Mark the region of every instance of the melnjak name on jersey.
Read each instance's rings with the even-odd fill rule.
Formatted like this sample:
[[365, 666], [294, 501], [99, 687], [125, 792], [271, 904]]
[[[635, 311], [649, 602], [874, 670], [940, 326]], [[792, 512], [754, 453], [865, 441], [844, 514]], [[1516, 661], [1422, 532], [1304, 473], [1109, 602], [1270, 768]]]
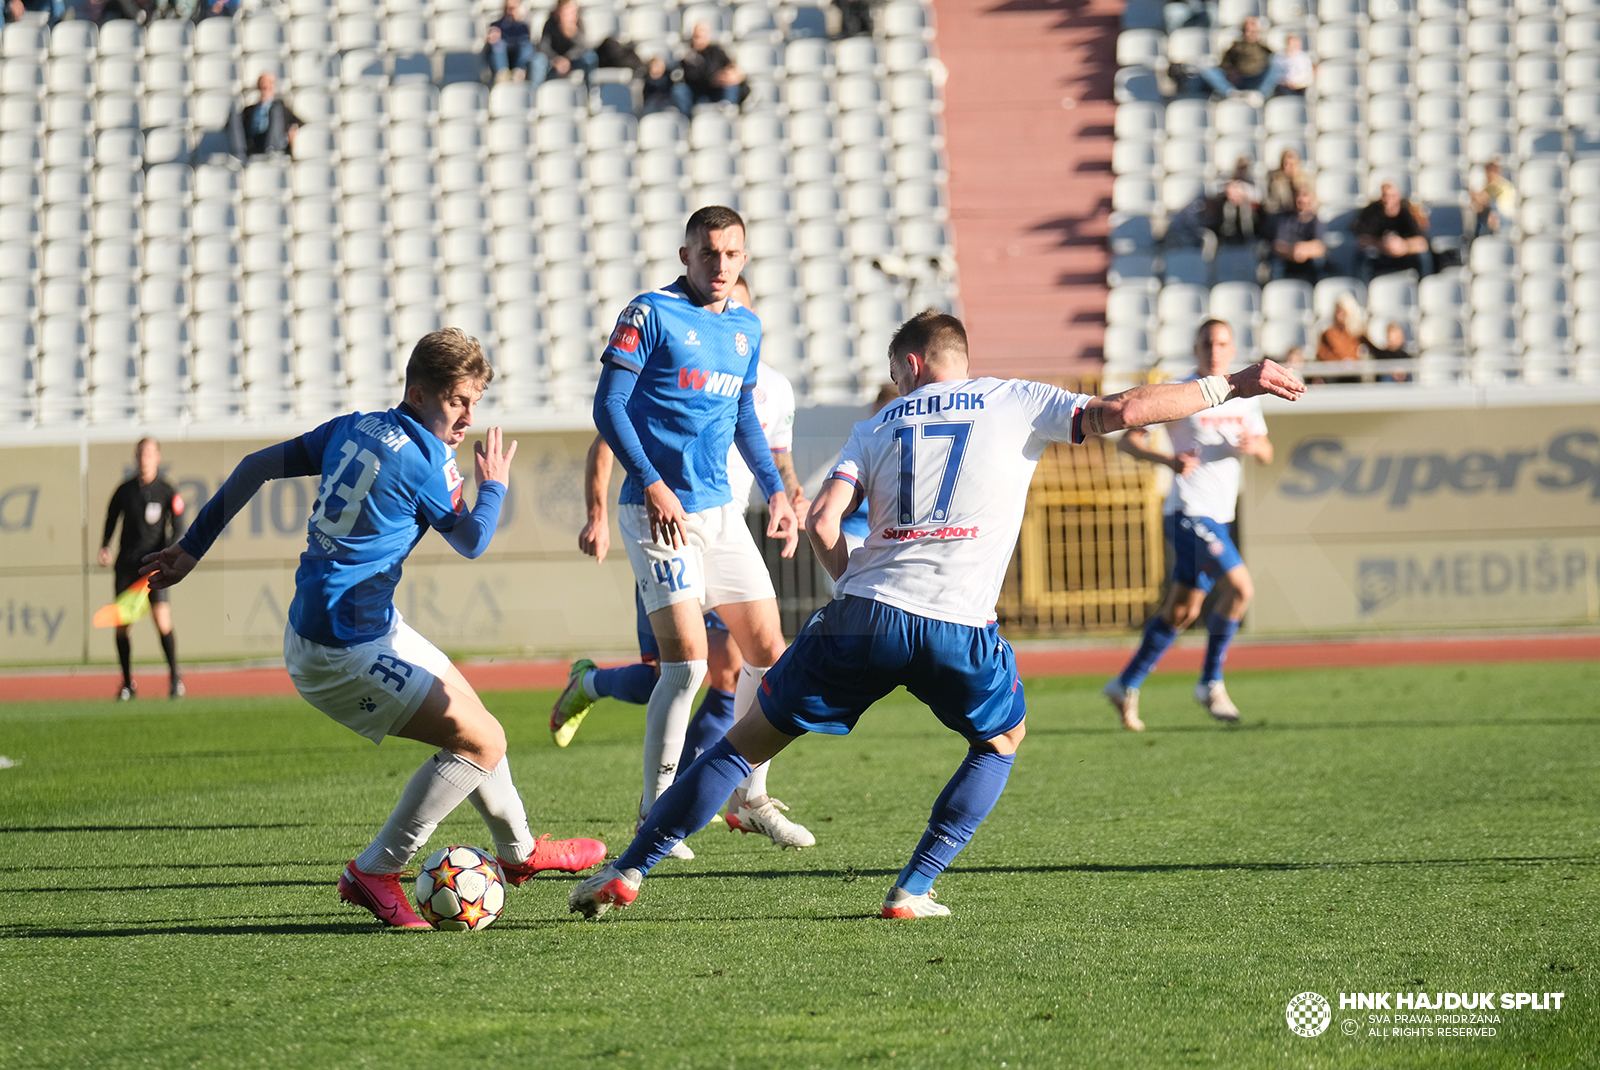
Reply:
[[984, 398], [981, 394], [966, 392], [956, 392], [946, 395], [935, 395], [909, 399], [887, 407], [883, 411], [880, 423], [911, 416], [930, 415], [946, 411], [963, 410], [980, 410], [984, 408]]
[[730, 397], [737, 397], [742, 389], [743, 381], [740, 376], [722, 372], [708, 372], [700, 369], [682, 368], [679, 372], [679, 388], [709, 392]]
[[892, 541], [901, 541], [927, 539], [947, 540], [952, 539], [969, 539], [978, 537], [979, 529], [976, 525], [972, 527], [946, 527], [937, 529], [899, 528], [892, 527], [884, 529], [881, 534], [884, 539]]

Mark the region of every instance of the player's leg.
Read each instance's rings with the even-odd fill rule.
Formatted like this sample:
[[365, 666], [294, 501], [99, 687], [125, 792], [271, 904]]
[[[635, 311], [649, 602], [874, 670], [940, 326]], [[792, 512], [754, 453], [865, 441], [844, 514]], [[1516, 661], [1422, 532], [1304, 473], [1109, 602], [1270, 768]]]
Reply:
[[[1246, 566], [1240, 561], [1225, 570], [1218, 584], [1218, 595], [1212, 611], [1207, 618], [1208, 642], [1201, 674], [1195, 689], [1195, 698], [1213, 718], [1226, 722], [1237, 722], [1241, 714], [1229, 695], [1223, 682], [1223, 667], [1228, 650], [1253, 596], [1253, 582]], [[1237, 559], [1236, 549], [1232, 558]]]
[[976, 628], [905, 614], [910, 649], [916, 653], [905, 685], [914, 695], [926, 702], [945, 725], [969, 738], [969, 751], [933, 805], [927, 829], [884, 901], [881, 915], [887, 918], [914, 918], [947, 915], [950, 910], [934, 901], [932, 887], [935, 879], [952, 863], [999, 800], [1009, 778], [1017, 750], [1025, 734], [1025, 696], [1010, 645], [999, 636], [997, 626]]
[[185, 690], [177, 660], [175, 634], [173, 628], [169, 596], [169, 592], [165, 589], [151, 592], [151, 612], [169, 668], [169, 695], [174, 698], [183, 697]]
[[1138, 693], [1142, 683], [1182, 632], [1198, 617], [1210, 580], [1204, 573], [1199, 556], [1201, 550], [1188, 519], [1181, 514], [1171, 514], [1166, 519], [1166, 531], [1174, 551], [1174, 565], [1168, 592], [1160, 610], [1146, 622], [1139, 647], [1122, 672], [1105, 686], [1103, 693], [1118, 713], [1124, 727], [1137, 732], [1145, 728], [1138, 712]]
[[659, 651], [637, 587], [635, 591], [636, 631], [641, 657], [640, 663], [609, 669], [600, 669], [588, 657], [575, 660], [569, 671], [569, 681], [553, 706], [550, 725], [554, 741], [558, 747], [567, 747], [595, 701], [603, 697], [613, 697], [637, 706], [647, 703], [658, 674]]
[[[512, 884], [520, 884], [538, 872], [549, 870], [577, 872], [603, 860], [606, 846], [600, 841], [588, 838], [553, 840], [548, 835], [537, 837], [532, 833], [523, 803], [511, 775], [508, 758], [504, 754], [504, 730], [456, 666], [450, 663], [439, 679], [455, 710], [444, 715], [447, 720], [461, 719], [463, 730], [456, 734], [464, 740], [478, 739], [491, 742], [497, 732], [502, 752], [497, 762], [487, 766], [488, 774], [467, 797], [489, 829], [503, 873]], [[427, 700], [409, 724], [397, 734], [411, 738], [421, 738], [409, 731], [428, 731], [437, 736], [443, 722], [437, 719], [430, 726], [423, 711], [430, 708]]]
[[743, 664], [740, 648], [718, 615], [713, 611], [704, 615], [708, 640], [708, 669], [705, 694], [688, 727], [678, 770], [679, 777], [695, 758], [724, 736], [734, 723], [735, 690]]

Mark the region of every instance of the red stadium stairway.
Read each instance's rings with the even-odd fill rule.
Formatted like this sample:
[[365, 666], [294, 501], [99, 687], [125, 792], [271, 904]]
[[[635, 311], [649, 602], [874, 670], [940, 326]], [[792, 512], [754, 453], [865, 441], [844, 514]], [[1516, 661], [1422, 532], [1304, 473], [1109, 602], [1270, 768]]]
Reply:
[[1122, 6], [1117, 0], [935, 0], [938, 54], [948, 69], [944, 115], [950, 176], [949, 193], [963, 307], [976, 373], [1009, 376], [1053, 377], [1099, 371], [1104, 327], [1107, 220], [1112, 189], [1115, 47]]

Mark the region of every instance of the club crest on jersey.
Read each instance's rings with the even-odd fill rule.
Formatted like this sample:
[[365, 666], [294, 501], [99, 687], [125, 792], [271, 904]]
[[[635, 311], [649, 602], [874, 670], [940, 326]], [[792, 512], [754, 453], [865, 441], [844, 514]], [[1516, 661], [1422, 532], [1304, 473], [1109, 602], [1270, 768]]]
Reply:
[[647, 318], [649, 309], [644, 306], [630, 304], [623, 311], [619, 317], [618, 324], [625, 324], [637, 328], [642, 328]]
[[683, 368], [679, 371], [679, 388], [708, 392], [735, 398], [741, 392], [743, 383], [739, 376], [721, 372], [708, 372], [699, 369]]
[[146, 525], [153, 525], [160, 521], [162, 513], [162, 505], [158, 502], [149, 502], [145, 504], [144, 517]]
[[458, 513], [462, 512], [464, 508], [463, 494], [462, 489], [464, 481], [458, 470], [456, 461], [453, 457], [444, 464], [443, 470], [451, 498], [452, 510]]
[[745, 334], [741, 333], [734, 334], [734, 346], [736, 354], [740, 357], [747, 357], [749, 353], [749, 342]]

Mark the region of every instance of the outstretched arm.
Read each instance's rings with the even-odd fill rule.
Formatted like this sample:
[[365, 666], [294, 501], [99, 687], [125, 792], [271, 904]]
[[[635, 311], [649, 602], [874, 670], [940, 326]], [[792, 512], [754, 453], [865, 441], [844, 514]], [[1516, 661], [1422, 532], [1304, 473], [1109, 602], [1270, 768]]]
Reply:
[[1084, 407], [1082, 427], [1085, 434], [1099, 434], [1179, 419], [1235, 397], [1270, 395], [1296, 401], [1304, 392], [1304, 385], [1295, 373], [1268, 359], [1229, 375], [1208, 377], [1187, 383], [1143, 385], [1111, 396], [1094, 398]]
[[149, 576], [152, 591], [169, 588], [182, 580], [198, 563], [234, 516], [243, 508], [265, 482], [272, 479], [320, 474], [320, 454], [314, 457], [302, 437], [276, 444], [246, 457], [200, 511], [186, 534], [170, 547], [144, 557], [141, 573]]

